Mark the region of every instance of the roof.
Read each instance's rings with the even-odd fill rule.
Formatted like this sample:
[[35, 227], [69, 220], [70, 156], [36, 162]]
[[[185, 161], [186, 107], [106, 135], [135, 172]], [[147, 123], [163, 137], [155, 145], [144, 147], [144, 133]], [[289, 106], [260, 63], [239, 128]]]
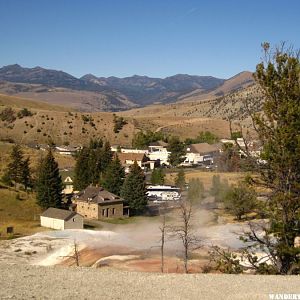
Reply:
[[55, 147], [56, 151], [65, 152], [74, 152], [78, 151], [79, 148], [74, 146], [57, 146]]
[[62, 220], [67, 221], [72, 218], [76, 215], [78, 215], [77, 213], [72, 211], [60, 209], [50, 207], [45, 211], [44, 212], [41, 216], [55, 219], [59, 219]]
[[108, 191], [101, 187], [89, 186], [84, 190], [80, 192], [76, 195], [76, 200], [89, 202], [98, 203], [96, 204], [111, 202], [117, 202], [124, 201], [124, 199]]
[[192, 144], [189, 146], [190, 150], [186, 152], [191, 153], [198, 153], [203, 154], [207, 153], [216, 152], [220, 150], [221, 149], [221, 145], [219, 144], [211, 144], [213, 145], [206, 143], [200, 143], [196, 144]]
[[150, 146], [151, 147], [152, 146], [156, 146], [167, 147], [168, 145], [168, 143], [166, 143], [163, 141], [158, 141], [150, 143], [149, 147]]
[[145, 154], [143, 153], [117, 153], [118, 157], [121, 162], [122, 163], [126, 163], [126, 160], [130, 160], [135, 161], [133, 160], [139, 161], [143, 161], [145, 158]]

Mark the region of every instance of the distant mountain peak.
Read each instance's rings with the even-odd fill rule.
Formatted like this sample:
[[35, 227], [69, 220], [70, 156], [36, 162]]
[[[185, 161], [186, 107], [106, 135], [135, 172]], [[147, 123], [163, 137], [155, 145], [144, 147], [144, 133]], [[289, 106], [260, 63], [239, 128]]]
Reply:
[[[108, 102], [119, 105], [119, 99], [124, 99], [134, 105], [143, 106], [158, 102], [165, 103], [176, 102], [182, 97], [196, 91], [203, 93], [213, 91], [219, 88], [227, 82], [228, 90], [234, 85], [229, 84], [227, 80], [222, 79], [211, 76], [201, 76], [185, 74], [178, 74], [164, 78], [155, 78], [137, 74], [128, 77], [120, 78], [114, 76], [108, 77], [98, 77], [92, 74], [86, 74], [79, 79], [65, 72], [61, 71], [48, 69], [37, 66], [33, 68], [24, 68], [18, 64], [14, 64], [0, 68], [0, 81], [3, 81], [26, 84], [40, 84], [49, 87], [57, 87], [80, 91], [87, 91], [105, 95]], [[242, 72], [237, 78], [235, 88], [239, 86], [244, 81], [243, 77], [250, 80], [247, 73]]]

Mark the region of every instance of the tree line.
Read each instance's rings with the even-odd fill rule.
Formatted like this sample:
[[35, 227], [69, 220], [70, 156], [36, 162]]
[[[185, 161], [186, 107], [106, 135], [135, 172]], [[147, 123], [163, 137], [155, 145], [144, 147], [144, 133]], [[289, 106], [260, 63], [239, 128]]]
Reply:
[[88, 146], [83, 147], [79, 152], [76, 157], [74, 180], [74, 190], [82, 190], [91, 185], [99, 185], [106, 189], [110, 192], [122, 197], [128, 204], [132, 212], [137, 213], [141, 213], [147, 204], [146, 189], [145, 176], [142, 170], [135, 161], [132, 167], [131, 165], [129, 174], [125, 177], [125, 170], [120, 161], [117, 153], [113, 154], [109, 142], [104, 142], [100, 139], [95, 140], [91, 140]]

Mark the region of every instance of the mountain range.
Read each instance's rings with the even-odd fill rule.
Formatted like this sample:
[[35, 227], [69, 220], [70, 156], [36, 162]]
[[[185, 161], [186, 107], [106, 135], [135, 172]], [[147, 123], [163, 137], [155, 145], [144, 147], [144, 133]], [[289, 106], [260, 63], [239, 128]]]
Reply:
[[248, 72], [243, 72], [227, 80], [208, 76], [195, 76], [184, 74], [179, 74], [164, 78], [155, 78], [135, 75], [130, 77], [121, 78], [115, 77], [100, 77], [90, 74], [77, 78], [63, 71], [52, 70], [39, 67], [29, 68], [24, 68], [17, 64], [0, 67], [0, 93], [36, 99], [54, 104], [69, 106], [82, 111], [117, 111], [159, 103], [170, 103], [180, 101], [192, 101], [204, 99], [222, 95], [240, 89], [253, 83], [252, 73]]

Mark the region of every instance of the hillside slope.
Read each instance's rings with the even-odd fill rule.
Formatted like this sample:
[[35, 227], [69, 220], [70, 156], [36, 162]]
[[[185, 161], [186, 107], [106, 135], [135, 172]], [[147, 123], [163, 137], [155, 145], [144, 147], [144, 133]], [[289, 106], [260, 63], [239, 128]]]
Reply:
[[224, 81], [223, 84], [218, 87], [207, 92], [203, 91], [199, 91], [197, 90], [190, 93], [182, 96], [177, 100], [185, 102], [192, 101], [198, 101], [212, 99], [218, 97], [224, 96], [227, 94], [244, 89], [253, 84], [254, 84], [254, 81], [253, 76], [251, 72], [246, 71], [238, 74]]

